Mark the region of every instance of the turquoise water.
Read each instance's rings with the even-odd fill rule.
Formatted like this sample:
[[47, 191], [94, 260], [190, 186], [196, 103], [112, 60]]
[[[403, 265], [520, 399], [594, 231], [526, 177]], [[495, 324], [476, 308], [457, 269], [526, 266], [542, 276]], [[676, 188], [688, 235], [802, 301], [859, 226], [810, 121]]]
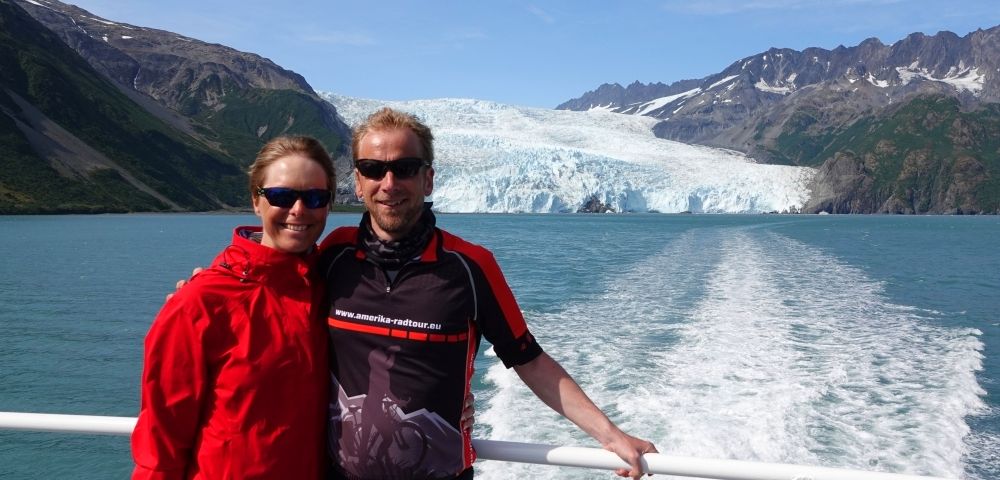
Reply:
[[[494, 250], [536, 336], [612, 417], [628, 431], [654, 441], [662, 452], [679, 455], [798, 463], [980, 479], [1000, 479], [1000, 217], [618, 215], [440, 215], [438, 225]], [[255, 217], [230, 215], [112, 215], [104, 216], [0, 217], [3, 252], [0, 274], [0, 410], [131, 416], [137, 411], [143, 335], [172, 284], [212, 258], [235, 225], [255, 223]], [[0, 478], [124, 478], [131, 469], [126, 437], [0, 431]], [[477, 364], [477, 437], [546, 443], [594, 445], [567, 422], [550, 413], [486, 352]], [[477, 478], [609, 478], [607, 473], [480, 461]], [[333, 215], [329, 225], [356, 224], [357, 215]]]

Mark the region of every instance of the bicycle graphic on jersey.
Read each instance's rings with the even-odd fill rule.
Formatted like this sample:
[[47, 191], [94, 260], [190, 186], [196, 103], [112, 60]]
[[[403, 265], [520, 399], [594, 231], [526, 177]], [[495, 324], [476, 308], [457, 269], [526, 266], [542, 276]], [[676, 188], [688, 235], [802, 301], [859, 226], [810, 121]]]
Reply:
[[383, 349], [374, 349], [368, 354], [369, 372], [368, 390], [360, 404], [355, 403], [347, 406], [347, 412], [342, 412], [341, 466], [348, 471], [359, 473], [364, 472], [367, 477], [375, 473], [382, 478], [394, 478], [400, 476], [411, 476], [423, 463], [428, 451], [428, 436], [418, 424], [407, 418], [400, 405], [405, 406], [408, 401], [402, 401], [392, 393], [390, 372], [400, 348], [397, 344]]
[[[365, 412], [361, 405], [352, 405], [343, 417], [343, 430], [346, 434], [341, 443], [342, 449], [340, 453], [342, 464], [349, 471], [378, 472], [383, 479], [410, 474], [421, 466], [425, 459], [429, 448], [428, 437], [422, 428], [412, 420], [403, 420], [404, 413], [398, 403], [386, 395], [381, 399], [380, 406], [376, 412]], [[375, 418], [368, 419], [368, 424], [362, 422], [363, 415], [375, 413]]]

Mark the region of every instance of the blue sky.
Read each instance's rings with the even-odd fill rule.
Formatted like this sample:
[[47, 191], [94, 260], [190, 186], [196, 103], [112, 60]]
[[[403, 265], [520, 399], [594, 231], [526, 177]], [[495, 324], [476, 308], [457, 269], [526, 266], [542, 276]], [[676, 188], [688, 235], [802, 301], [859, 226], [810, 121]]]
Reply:
[[141, 26], [158, 28], [261, 55], [304, 76], [315, 89], [358, 97], [388, 100], [439, 98], [476, 98], [518, 105], [550, 108], [605, 83], [670, 82], [717, 73], [735, 61], [773, 47], [790, 48], [853, 46], [872, 36], [890, 44], [913, 32], [933, 34], [946, 29], [962, 36], [974, 30], [1000, 25], [1000, 9], [995, 0], [675, 0], [451, 1], [383, 0], [374, 2], [305, 0], [288, 2], [248, 0], [66, 0], [105, 18]]

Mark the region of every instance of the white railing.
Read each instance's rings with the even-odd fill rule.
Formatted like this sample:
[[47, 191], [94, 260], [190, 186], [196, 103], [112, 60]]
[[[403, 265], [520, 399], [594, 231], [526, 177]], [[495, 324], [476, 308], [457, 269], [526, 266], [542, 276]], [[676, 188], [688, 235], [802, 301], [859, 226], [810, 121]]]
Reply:
[[[643, 468], [649, 473], [726, 480], [944, 480], [939, 477], [933, 477], [785, 464], [671, 456], [663, 454], [645, 454], [643, 458]], [[612, 470], [628, 466], [613, 453], [597, 448], [568, 447], [490, 440], [472, 440], [479, 460], [488, 460]], [[8, 412], [0, 412], [0, 429], [123, 435], [130, 435], [136, 422], [134, 417], [118, 417]]]

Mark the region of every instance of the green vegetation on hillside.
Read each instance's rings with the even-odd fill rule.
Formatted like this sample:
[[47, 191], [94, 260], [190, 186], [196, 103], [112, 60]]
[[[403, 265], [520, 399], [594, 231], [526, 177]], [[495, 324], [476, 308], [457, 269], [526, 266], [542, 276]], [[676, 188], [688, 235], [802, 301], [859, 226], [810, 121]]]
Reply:
[[821, 164], [823, 160], [822, 154], [826, 147], [837, 137], [838, 129], [831, 127], [823, 127], [821, 122], [817, 119], [818, 113], [812, 107], [801, 109], [795, 112], [785, 123], [782, 131], [775, 140], [775, 146], [767, 151], [771, 156], [771, 163], [778, 164], [815, 167]]
[[192, 117], [211, 129], [210, 139], [219, 143], [232, 156], [248, 166], [262, 145], [271, 139], [284, 134], [309, 135], [318, 139], [332, 152], [340, 148], [342, 141], [336, 134], [332, 116], [324, 111], [321, 102], [300, 92], [290, 90], [238, 89], [233, 86], [227, 86], [225, 95], [219, 99], [224, 108], [217, 109], [203, 109]]
[[[123, 212], [135, 210], [163, 210], [167, 208], [163, 203], [142, 192], [137, 192], [114, 171], [104, 170], [94, 172], [89, 182], [85, 183], [64, 177], [44, 162], [40, 162], [28, 141], [15, 126], [13, 120], [5, 115], [0, 115], [0, 208], [1, 214], [36, 213], [90, 213]], [[127, 203], [121, 200], [125, 198], [129, 199]], [[0, 92], [0, 98], [6, 96]]]
[[862, 197], [861, 205], [882, 205], [883, 211], [891, 213], [997, 213], [1000, 209], [1000, 105], [988, 104], [970, 112], [963, 111], [958, 99], [942, 96], [920, 96], [879, 116], [861, 118], [845, 128], [833, 126], [822, 129], [804, 128], [809, 112], [802, 112], [789, 121], [773, 150], [784, 159], [796, 159], [801, 165], [819, 165], [842, 152], [861, 160], [862, 174], [871, 180], [869, 190], [843, 193]]

